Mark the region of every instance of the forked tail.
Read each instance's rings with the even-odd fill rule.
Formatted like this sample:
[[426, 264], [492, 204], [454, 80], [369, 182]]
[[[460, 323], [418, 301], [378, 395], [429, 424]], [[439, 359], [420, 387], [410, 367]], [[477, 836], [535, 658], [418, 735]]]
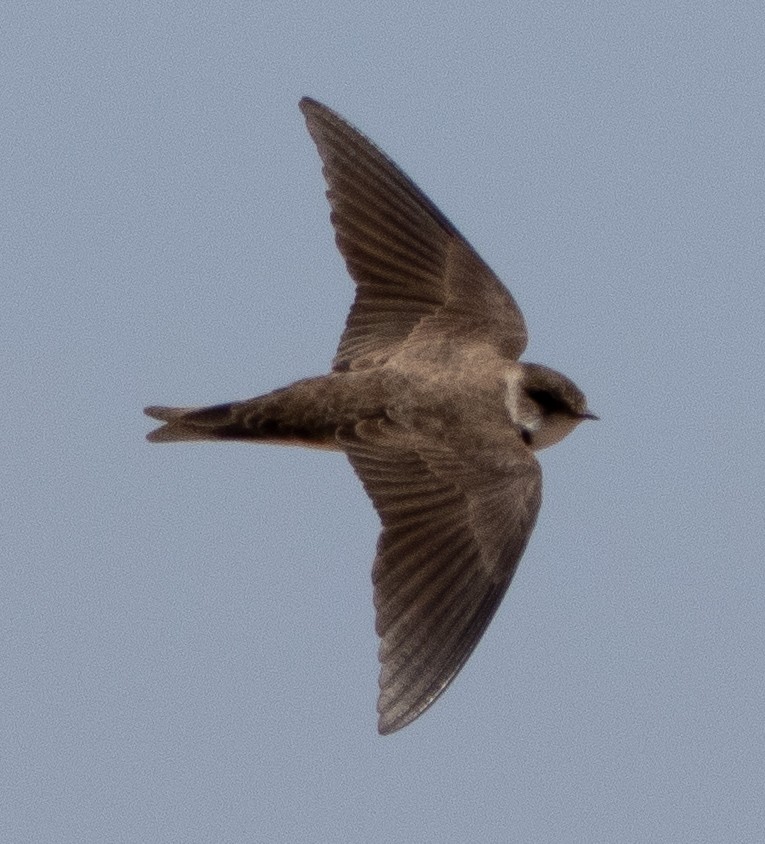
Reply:
[[145, 414], [164, 423], [146, 436], [150, 442], [171, 442], [201, 440], [226, 440], [255, 441], [335, 450], [339, 448], [335, 434], [339, 423], [331, 411], [331, 401], [327, 405], [325, 386], [316, 379], [313, 383], [307, 380], [256, 398], [244, 401], [197, 408], [181, 407], [150, 406], [144, 409]]
[[200, 408], [153, 406], [144, 408], [144, 413], [148, 416], [166, 423], [147, 434], [146, 439], [151, 442], [171, 442], [197, 440], [230, 439], [242, 435], [241, 430], [237, 432], [231, 404]]

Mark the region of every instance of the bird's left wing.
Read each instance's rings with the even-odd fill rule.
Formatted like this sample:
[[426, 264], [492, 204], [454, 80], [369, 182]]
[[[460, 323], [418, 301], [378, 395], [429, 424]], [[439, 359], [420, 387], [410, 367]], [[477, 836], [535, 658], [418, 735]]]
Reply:
[[473, 651], [500, 604], [531, 534], [541, 501], [541, 473], [539, 464], [514, 431], [508, 433], [508, 448], [500, 452], [468, 443], [451, 445], [412, 434], [386, 422], [368, 420], [343, 433], [339, 441], [377, 510], [383, 524], [373, 569], [377, 632], [380, 637], [380, 662], [379, 731], [384, 734], [398, 730], [416, 718], [440, 696]]

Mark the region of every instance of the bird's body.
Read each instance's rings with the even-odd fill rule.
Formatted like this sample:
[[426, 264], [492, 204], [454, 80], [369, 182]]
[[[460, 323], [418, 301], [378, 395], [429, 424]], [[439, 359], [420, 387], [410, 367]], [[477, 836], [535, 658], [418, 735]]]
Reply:
[[541, 472], [533, 451], [558, 441], [589, 414], [584, 396], [570, 380], [546, 367], [517, 361], [527, 342], [524, 321], [514, 299], [459, 233], [409, 179], [367, 139], [327, 107], [306, 98], [300, 104], [323, 162], [338, 244], [358, 289], [331, 371], [247, 401], [201, 408], [148, 407], [145, 413], [166, 423], [147, 436], [152, 442], [227, 439], [341, 450], [347, 455], [379, 513], [383, 525], [373, 569], [381, 663], [380, 732], [392, 732], [413, 720], [441, 694], [475, 647], [504, 595], [533, 528], [541, 499]]
[[334, 372], [327, 375], [304, 379], [262, 396], [240, 402], [202, 408], [147, 408], [147, 414], [170, 423], [150, 433], [149, 438], [153, 442], [205, 439], [259, 440], [281, 444], [341, 450], [337, 434], [362, 420], [388, 422], [414, 433], [446, 439], [467, 435], [472, 439], [481, 436], [489, 448], [506, 444], [508, 438], [520, 438], [518, 430], [508, 425], [508, 408], [504, 394], [510, 391], [507, 372], [522, 371], [523, 364], [499, 360], [487, 350], [485, 356], [475, 355], [469, 361], [455, 354], [453, 365], [408, 371], [394, 364], [387, 364], [367, 370]]

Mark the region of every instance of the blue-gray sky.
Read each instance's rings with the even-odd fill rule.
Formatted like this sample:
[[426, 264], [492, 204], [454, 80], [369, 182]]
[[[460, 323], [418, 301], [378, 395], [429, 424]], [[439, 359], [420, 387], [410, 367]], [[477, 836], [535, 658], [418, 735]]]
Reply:
[[[1, 18], [0, 245], [3, 426], [0, 575], [0, 840], [11, 842], [472, 841], [761, 841], [765, 835], [765, 527], [763, 518], [765, 325], [765, 16], [760, 2], [522, 3], [277, 3], [7, 3]], [[409, 729], [385, 739], [375, 732], [376, 654], [369, 573], [379, 521], [342, 455], [234, 444], [148, 445], [145, 403], [203, 404], [248, 397], [328, 368], [353, 291], [333, 242], [318, 157], [296, 106], [304, 93], [325, 101], [365, 131], [417, 181], [507, 283], [525, 313], [532, 340], [526, 358], [561, 369], [583, 388], [600, 417], [542, 455], [546, 494], [537, 527], [503, 607], [464, 671], [439, 703]]]

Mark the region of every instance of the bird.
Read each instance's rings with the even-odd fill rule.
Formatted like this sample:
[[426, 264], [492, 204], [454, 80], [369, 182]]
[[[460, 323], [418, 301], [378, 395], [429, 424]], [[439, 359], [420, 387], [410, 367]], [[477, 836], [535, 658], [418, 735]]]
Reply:
[[525, 320], [513, 296], [444, 214], [386, 154], [334, 110], [306, 96], [299, 105], [322, 162], [336, 243], [355, 286], [355, 295], [330, 371], [247, 400], [200, 407], [149, 406], [143, 412], [163, 423], [146, 436], [153, 443], [202, 440], [227, 440], [309, 447], [344, 452], [380, 517], [381, 529], [372, 566], [373, 597], [379, 648], [378, 732], [384, 736], [413, 722], [442, 695], [475, 649], [507, 591], [533, 529], [541, 503], [541, 467], [534, 453], [558, 442], [583, 421], [594, 419], [583, 393], [569, 378], [543, 365], [518, 360], [528, 344]]

